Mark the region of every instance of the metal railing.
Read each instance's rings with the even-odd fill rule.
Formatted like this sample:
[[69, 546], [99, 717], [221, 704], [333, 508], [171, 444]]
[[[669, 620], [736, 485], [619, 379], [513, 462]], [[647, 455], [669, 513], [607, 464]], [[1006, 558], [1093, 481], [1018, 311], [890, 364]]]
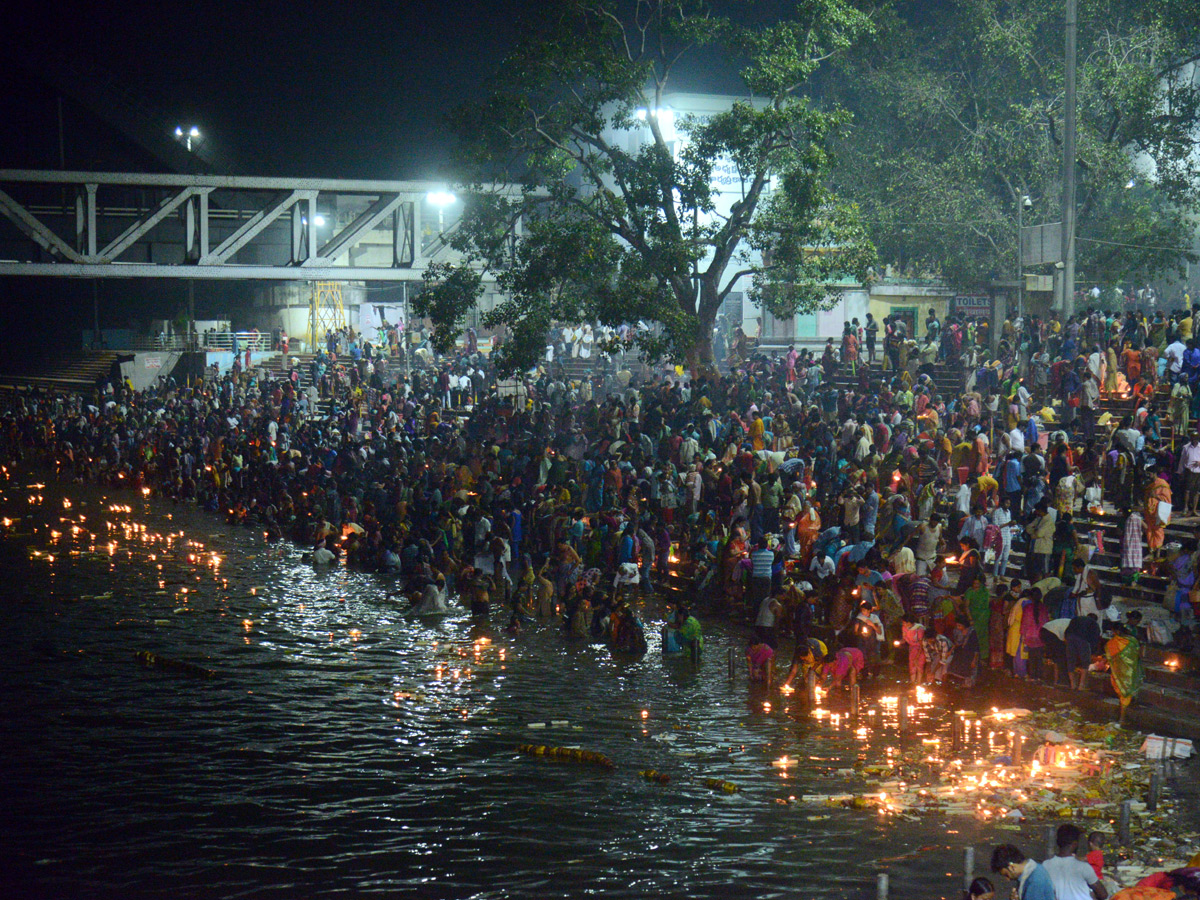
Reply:
[[[236, 348], [240, 354], [249, 349], [253, 352], [262, 352], [276, 349], [276, 338], [271, 332], [242, 332], [210, 331], [197, 333], [190, 345], [186, 335], [170, 333], [151, 335], [102, 331], [105, 349], [143, 351], [183, 351], [191, 349], [214, 351], [232, 351]], [[86, 331], [83, 338], [85, 349], [93, 349], [90, 343], [91, 333]], [[291, 346], [295, 347], [298, 342], [293, 337]]]
[[[235, 349], [235, 338], [237, 352], [244, 352], [248, 349], [254, 352], [269, 351], [275, 349], [276, 340], [273, 334], [269, 332], [211, 332], [201, 333], [196, 336], [199, 349], [218, 350], [230, 351]], [[293, 337], [292, 344], [296, 343]]]

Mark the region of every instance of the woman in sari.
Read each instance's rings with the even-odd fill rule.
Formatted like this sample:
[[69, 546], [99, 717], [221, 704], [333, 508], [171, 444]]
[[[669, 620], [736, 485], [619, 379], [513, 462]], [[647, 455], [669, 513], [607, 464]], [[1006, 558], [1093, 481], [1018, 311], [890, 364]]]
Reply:
[[1027, 597], [1022, 599], [1020, 626], [1020, 649], [1023, 655], [1021, 660], [1014, 660], [1014, 667], [1023, 670], [1017, 674], [1039, 680], [1042, 675], [1042, 664], [1045, 648], [1041, 633], [1042, 628], [1051, 617], [1042, 599], [1042, 591], [1037, 588], [1031, 588]]
[[1015, 586], [1012, 590], [1002, 593], [998, 590], [1003, 581], [997, 581], [996, 590], [989, 595], [990, 610], [988, 643], [989, 651], [989, 666], [993, 669], [1003, 669], [1006, 646], [1007, 614], [1009, 610], [1006, 604], [1010, 602], [1015, 602]]
[[1024, 605], [1030, 601], [1024, 598], [1020, 598], [1008, 609], [1005, 648], [1006, 655], [1012, 662], [1012, 673], [1020, 677], [1025, 677], [1027, 655], [1021, 641], [1021, 624]]
[[981, 574], [977, 576], [972, 587], [966, 591], [964, 598], [969, 618], [977, 640], [977, 651], [980, 659], [990, 658], [990, 636], [991, 600], [985, 577]]
[[805, 500], [803, 510], [796, 522], [797, 542], [802, 564], [806, 566], [810, 559], [813, 546], [821, 531], [821, 518], [815, 507]]
[[1165, 534], [1165, 528], [1168, 523], [1163, 521], [1159, 515], [1159, 503], [1171, 504], [1172, 500], [1171, 488], [1161, 473], [1158, 473], [1146, 492], [1143, 513], [1147, 546], [1150, 548], [1152, 559], [1157, 559], [1159, 551], [1162, 546]]
[[1143, 682], [1144, 674], [1142, 665], [1140, 644], [1128, 629], [1120, 623], [1112, 625], [1113, 635], [1104, 646], [1104, 652], [1109, 666], [1111, 683], [1120, 700], [1120, 718], [1123, 723], [1126, 711]]
[[842, 362], [848, 364], [852, 375], [855, 373], [858, 359], [858, 350], [859, 344], [857, 336], [851, 327], [847, 326], [844, 333], [842, 343]]
[[760, 451], [766, 448], [765, 439], [766, 426], [762, 416], [759, 411], [755, 410], [748, 429], [750, 438], [754, 451]]
[[1117, 392], [1118, 388], [1118, 359], [1115, 347], [1111, 342], [1107, 347], [1105, 354], [1105, 367], [1104, 392], [1108, 394], [1113, 394]]
[[723, 549], [720, 566], [723, 587], [725, 595], [730, 600], [730, 604], [736, 608], [741, 603], [743, 595], [743, 572], [742, 561], [746, 546], [744, 534], [740, 527], [735, 526]]

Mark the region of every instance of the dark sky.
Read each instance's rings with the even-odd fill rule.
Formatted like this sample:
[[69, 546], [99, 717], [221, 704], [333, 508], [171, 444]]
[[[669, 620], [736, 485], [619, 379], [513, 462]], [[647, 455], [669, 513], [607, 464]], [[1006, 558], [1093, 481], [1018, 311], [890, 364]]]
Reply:
[[[50, 69], [61, 54], [73, 57], [85, 68], [107, 72], [148, 102], [169, 130], [172, 119], [198, 124], [213, 149], [235, 159], [237, 171], [250, 174], [396, 178], [435, 174], [446, 144], [440, 125], [447, 110], [479, 89], [513, 38], [520, 3], [459, 0], [391, 0], [204, 2], [163, 3], [128, 0], [118, 3], [53, 2], [26, 7], [19, 20], [12, 20], [15, 4], [6, 4], [4, 33], [20, 57]], [[0, 140], [0, 164], [13, 165], [13, 157], [50, 156], [41, 162], [21, 159], [19, 164], [58, 165], [55, 96], [38, 83], [9, 73], [4, 107], [24, 106], [23, 114], [48, 120], [29, 125], [34, 132], [55, 132], [14, 149]], [[65, 141], [68, 166], [85, 161], [93, 130], [84, 112], [67, 108]]]
[[[66, 168], [97, 171], [170, 171], [163, 161], [97, 115], [87, 89], [113, 81], [145, 115], [134, 131], [165, 143], [169, 154], [180, 150], [165, 137], [177, 125], [197, 125], [221, 169], [235, 174], [382, 179], [443, 178], [449, 141], [444, 118], [455, 106], [486, 89], [486, 81], [517, 37], [524, 13], [536, 14], [542, 4], [512, 0], [215, 0], [88, 2], [47, 1], [3, 4], [0, 29], [6, 41], [0, 72], [0, 168], [59, 168], [59, 103], [62, 107], [62, 157]], [[0, 331], [0, 361], [21, 356], [43, 357], [48, 345], [78, 348], [79, 329], [91, 325], [92, 287], [90, 280], [0, 278], [0, 307], [8, 326]], [[102, 328], [143, 324], [150, 315], [174, 315], [184, 308], [184, 284], [176, 282], [103, 280], [98, 284]], [[201, 282], [196, 285], [197, 314], [239, 313], [252, 287], [244, 283]], [[676, 80], [675, 89], [718, 92], [738, 89], [726, 60], [702, 59]], [[127, 125], [139, 121], [126, 100], [96, 106], [115, 110]], [[763, 0], [754, 15], [769, 17], [787, 5], [786, 0]], [[730, 10], [746, 8], [729, 0]]]

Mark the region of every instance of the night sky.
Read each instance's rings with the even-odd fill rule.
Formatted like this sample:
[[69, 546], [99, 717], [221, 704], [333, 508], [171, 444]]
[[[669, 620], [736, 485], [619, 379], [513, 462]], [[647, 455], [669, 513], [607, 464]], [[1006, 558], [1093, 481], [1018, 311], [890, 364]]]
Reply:
[[[26, 129], [7, 129], [0, 148], [3, 164], [58, 166], [55, 92], [24, 69], [53, 69], [62, 55], [78, 60], [83, 68], [111, 74], [148, 101], [170, 129], [173, 120], [198, 124], [210, 145], [240, 173], [343, 177], [412, 177], [436, 175], [447, 144], [441, 128], [445, 112], [478, 90], [513, 38], [519, 3], [458, 0], [353, 0], [341, 3], [268, 0], [167, 4], [130, 0], [112, 4], [50, 2], [12, 22], [15, 4], [6, 5], [4, 33], [16, 52], [2, 64], [8, 67], [4, 103], [7, 120], [25, 123]], [[64, 138], [68, 168], [91, 161], [93, 121], [68, 98]]]
[[[113, 83], [135, 98], [145, 117], [135, 132], [166, 144], [168, 153], [180, 154], [168, 138], [175, 125], [200, 127], [213, 169], [235, 174], [353, 178], [441, 179], [449, 176], [446, 115], [458, 104], [479, 94], [518, 34], [523, 14], [535, 14], [541, 5], [508, 0], [315, 0], [157, 3], [139, 0], [105, 3], [52, 2], [4, 5], [0, 18], [7, 49], [0, 59], [0, 168], [60, 168], [99, 171], [171, 171], [170, 166], [93, 109], [77, 85]], [[91, 326], [91, 280], [0, 278], [0, 304], [8, 323], [0, 332], [0, 364], [16, 355], [43, 356], [45, 344], [78, 349], [78, 329]], [[183, 285], [173, 282], [100, 280], [102, 327], [137, 326], [153, 315], [172, 316], [182, 311]], [[710, 57], [677, 74], [676, 90], [732, 92], [739, 86], [730, 64]], [[231, 313], [246, 302], [250, 286], [197, 282], [197, 316]], [[788, 5], [784, 0], [764, 0], [751, 15], [771, 17]], [[745, 5], [731, 2], [728, 9], [745, 11]]]
[[[515, 36], [521, 3], [456, 0], [353, 0], [341, 3], [267, 0], [167, 4], [129, 0], [119, 3], [4, 4], [0, 25], [11, 48], [0, 60], [0, 168], [59, 168], [58, 106], [63, 110], [63, 157], [68, 170], [166, 171], [168, 166], [95, 113], [72, 85], [80, 78], [110, 79], [139, 99], [159, 137], [177, 125], [197, 124], [219, 168], [231, 173], [346, 178], [436, 178], [444, 176], [449, 139], [443, 127], [447, 112], [479, 91]], [[7, 324], [0, 332], [0, 365], [60, 349], [79, 349], [79, 329], [91, 326], [91, 280], [0, 278], [0, 302]], [[182, 282], [100, 280], [101, 327], [141, 325], [152, 315], [174, 316], [184, 306]], [[233, 312], [246, 301], [251, 285], [197, 282], [197, 316]]]

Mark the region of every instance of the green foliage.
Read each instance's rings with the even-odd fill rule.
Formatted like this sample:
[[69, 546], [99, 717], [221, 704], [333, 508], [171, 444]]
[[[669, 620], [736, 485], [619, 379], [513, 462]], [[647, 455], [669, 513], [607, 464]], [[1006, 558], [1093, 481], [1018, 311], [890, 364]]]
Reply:
[[[907, 269], [939, 271], [957, 286], [977, 286], [997, 277], [1011, 278], [1015, 270], [1017, 205], [1025, 194], [1033, 199], [1024, 224], [1061, 220], [1061, 150], [1063, 103], [1063, 5], [1061, 0], [950, 0], [932, 18], [907, 6], [883, 19], [876, 39], [849, 56], [825, 92], [854, 111], [854, 124], [840, 135], [837, 189], [860, 202], [882, 258]], [[1190, 248], [1192, 226], [1182, 212], [1195, 202], [1200, 184], [1196, 146], [1200, 94], [1189, 67], [1200, 53], [1200, 30], [1193, 0], [1080, 0], [1078, 18], [1078, 270], [1095, 282], [1148, 278], [1180, 269], [1187, 253], [1140, 248], [1144, 243], [1163, 248]], [[1134, 177], [1143, 186], [1131, 192], [1124, 187]]]
[[[459, 164], [468, 211], [449, 240], [465, 257], [461, 266], [431, 268], [416, 311], [435, 317], [438, 334], [455, 334], [484, 286], [456, 272], [481, 266], [509, 298], [485, 317], [485, 325], [506, 324], [512, 332], [503, 360], [509, 368], [527, 367], [539, 359], [551, 323], [596, 320], [612, 326], [640, 320], [659, 327], [636, 338], [645, 353], [710, 365], [712, 327], [722, 302], [741, 277], [779, 315], [818, 308], [831, 301], [830, 283], [847, 276], [865, 280], [875, 257], [856, 206], [839, 201], [828, 189], [833, 136], [849, 121], [843, 110], [814, 104], [806, 93], [815, 72], [871, 30], [870, 20], [847, 0], [796, 0], [790, 17], [768, 16], [755, 25], [752, 3], [739, 21], [716, 14], [708, 4], [691, 0], [558, 0], [538, 7], [520, 46], [505, 60], [487, 97], [458, 109], [451, 123], [460, 142]], [[733, 63], [746, 96], [703, 121], [659, 122], [674, 71], [685, 59], [691, 64]], [[741, 192], [725, 215], [713, 192], [716, 164], [733, 165]]]

